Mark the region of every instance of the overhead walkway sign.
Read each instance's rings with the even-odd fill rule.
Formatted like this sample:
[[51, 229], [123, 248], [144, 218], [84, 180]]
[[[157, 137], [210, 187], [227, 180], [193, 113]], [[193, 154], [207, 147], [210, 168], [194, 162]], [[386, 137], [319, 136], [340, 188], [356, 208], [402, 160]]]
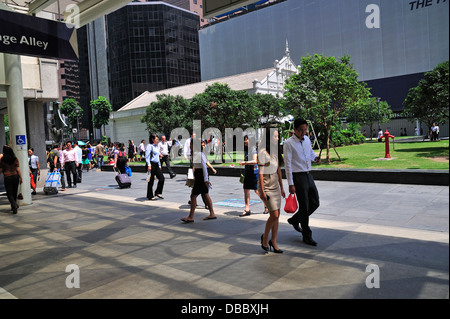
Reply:
[[21, 55], [31, 56], [45, 58], [71, 60], [78, 60], [78, 53], [76, 33], [76, 29], [67, 24], [14, 12], [2, 10], [0, 10], [0, 52]]
[[258, 0], [203, 0], [203, 15], [205, 19], [212, 18], [228, 12], [239, 8], [245, 6], [258, 2]]

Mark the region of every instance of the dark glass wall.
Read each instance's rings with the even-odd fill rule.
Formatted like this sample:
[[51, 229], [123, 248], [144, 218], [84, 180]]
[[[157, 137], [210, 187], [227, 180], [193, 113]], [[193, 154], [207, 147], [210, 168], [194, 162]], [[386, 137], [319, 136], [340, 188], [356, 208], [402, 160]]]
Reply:
[[112, 13], [107, 16], [107, 25], [111, 102], [113, 109], [117, 110], [141, 94], [146, 91], [156, 91], [201, 81], [198, 33], [199, 19], [198, 15], [179, 8], [162, 3], [132, 3]]

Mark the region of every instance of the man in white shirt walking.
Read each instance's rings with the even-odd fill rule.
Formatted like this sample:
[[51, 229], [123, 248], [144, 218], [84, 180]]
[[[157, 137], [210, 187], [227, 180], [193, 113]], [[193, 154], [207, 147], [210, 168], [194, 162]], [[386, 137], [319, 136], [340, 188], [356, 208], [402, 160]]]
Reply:
[[297, 213], [293, 217], [288, 219], [288, 223], [293, 225], [294, 229], [302, 233], [304, 243], [315, 246], [318, 244], [312, 239], [312, 232], [309, 226], [309, 217], [320, 205], [318, 192], [313, 178], [311, 174], [311, 162], [320, 163], [320, 158], [313, 151], [310, 140], [307, 135], [307, 121], [302, 119], [297, 119], [294, 123], [294, 134], [284, 143], [284, 157], [286, 177], [289, 185], [289, 192], [296, 195], [299, 206]]
[[172, 146], [172, 141], [168, 141], [167, 142], [165, 134], [161, 136], [161, 140], [158, 144], [158, 147], [161, 155], [160, 156], [161, 168], [163, 163], [165, 163], [170, 175], [171, 179], [175, 177], [176, 175], [173, 171], [170, 164], [170, 158], [169, 156], [170, 152], [169, 150]]

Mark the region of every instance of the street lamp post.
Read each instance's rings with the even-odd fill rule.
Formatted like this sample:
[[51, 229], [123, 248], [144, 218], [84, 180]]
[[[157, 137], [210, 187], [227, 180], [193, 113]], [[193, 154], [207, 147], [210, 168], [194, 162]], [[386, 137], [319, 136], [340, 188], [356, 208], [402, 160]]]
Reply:
[[378, 131], [382, 130], [381, 129], [380, 114], [380, 102], [381, 98], [379, 97], [376, 98], [377, 103], [378, 113]]
[[74, 110], [76, 114], [77, 118], [77, 126], [78, 140], [80, 140], [80, 136], [79, 123], [79, 116], [80, 110], [79, 106], [76, 106]]

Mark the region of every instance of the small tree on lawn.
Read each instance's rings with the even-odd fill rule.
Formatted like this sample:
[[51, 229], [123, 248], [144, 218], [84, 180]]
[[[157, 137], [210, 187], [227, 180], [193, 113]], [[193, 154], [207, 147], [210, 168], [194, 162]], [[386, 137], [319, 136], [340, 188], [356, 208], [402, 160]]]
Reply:
[[317, 54], [313, 56], [308, 56], [301, 59], [301, 67], [299, 67], [299, 73], [292, 76], [286, 81], [286, 105], [292, 115], [296, 117], [302, 117], [313, 121], [315, 125], [320, 127], [321, 131], [325, 134], [324, 140], [325, 140], [327, 153], [326, 157], [329, 164], [330, 162], [330, 140], [331, 130], [336, 121], [343, 117], [347, 108], [358, 103], [363, 99], [367, 99], [371, 94], [365, 83], [358, 80], [359, 75], [350, 63], [350, 57], [346, 55], [338, 60], [334, 57], [327, 57]]

